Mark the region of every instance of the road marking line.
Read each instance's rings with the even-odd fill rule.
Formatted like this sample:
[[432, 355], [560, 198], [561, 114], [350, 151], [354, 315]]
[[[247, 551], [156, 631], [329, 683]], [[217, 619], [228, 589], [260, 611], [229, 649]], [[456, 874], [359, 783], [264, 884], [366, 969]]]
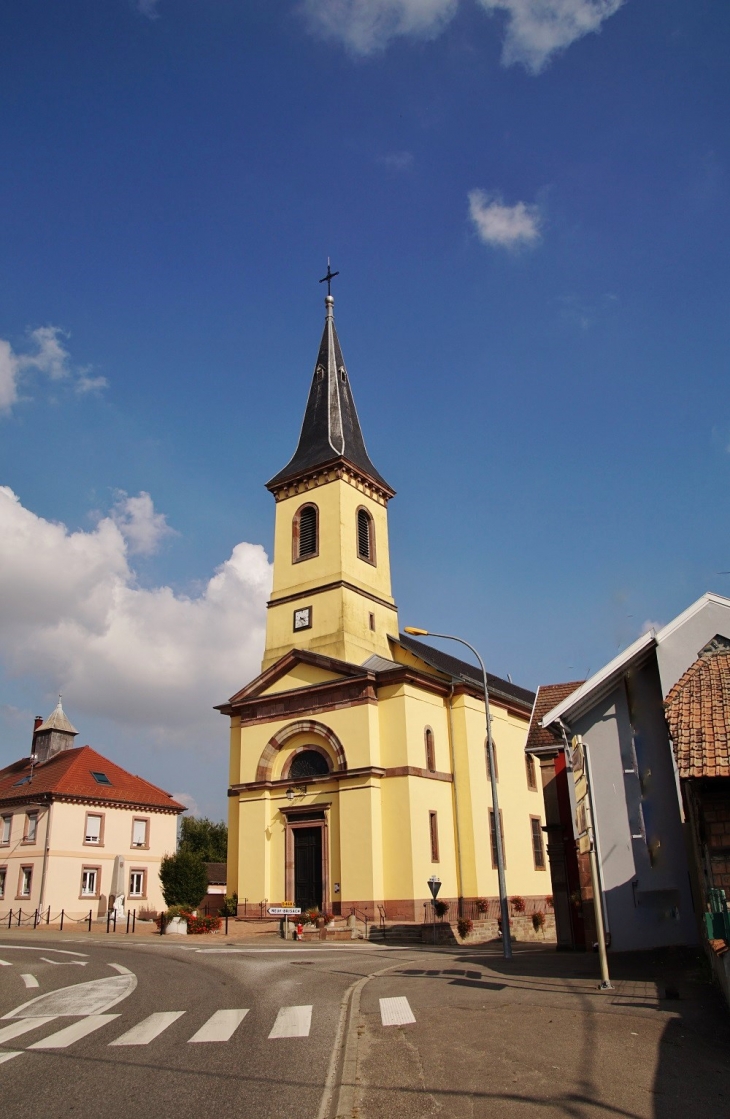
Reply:
[[21, 977], [25, 984], [26, 988], [39, 988], [39, 983], [37, 979], [34, 975], [27, 973], [29, 974], [21, 974]]
[[396, 1026], [415, 1023], [416, 1021], [407, 998], [403, 996], [399, 997], [379, 998], [382, 1026]]
[[120, 974], [133, 974], [129, 969], [117, 963], [110, 963], [107, 965], [115, 970]]
[[19, 1020], [6, 1027], [0, 1029], [0, 1045], [34, 1029], [36, 1029], [55, 1020], [55, 1016], [49, 1016]]
[[4, 960], [0, 960], [0, 966], [14, 966], [9, 962]]
[[14, 950], [35, 951], [48, 950], [53, 951], [58, 954], [63, 954], [88, 958], [88, 953], [83, 953], [66, 950], [56, 949], [47, 947], [44, 949], [39, 946], [23, 946], [2, 944], [3, 951]]
[[0, 1052], [0, 1064], [4, 1063], [21, 1054], [21, 1051], [8, 1051], [4, 1052]]
[[20, 1018], [53, 1015], [76, 1017], [106, 1013], [115, 1005], [132, 994], [137, 985], [136, 976], [131, 973], [126, 975], [115, 975], [83, 983], [74, 984], [37, 996], [4, 1015], [3, 1019]]
[[39, 958], [44, 962], [58, 966], [87, 966], [88, 961], [73, 960], [69, 961], [56, 961], [56, 960], [44, 957]]
[[185, 1011], [177, 1012], [162, 1012], [154, 1013], [118, 1038], [108, 1044], [112, 1046], [147, 1045], [183, 1015]]
[[59, 1031], [28, 1046], [28, 1050], [37, 1049], [50, 1049], [65, 1048], [98, 1029], [120, 1016], [116, 1014], [100, 1014], [86, 1017]]
[[296, 1037], [308, 1037], [310, 1032], [312, 1012], [312, 1005], [301, 1006], [281, 1007], [273, 1027], [269, 1035], [269, 1039]]
[[225, 1042], [229, 1040], [245, 1016], [249, 1013], [249, 1009], [233, 1009], [229, 1010], [217, 1010], [196, 1033], [189, 1039], [189, 1043], [200, 1042]]

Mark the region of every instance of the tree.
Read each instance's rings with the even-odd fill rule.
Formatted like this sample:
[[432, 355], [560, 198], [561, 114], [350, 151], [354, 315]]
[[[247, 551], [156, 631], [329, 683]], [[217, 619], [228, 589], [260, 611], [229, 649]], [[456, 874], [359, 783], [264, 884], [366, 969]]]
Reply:
[[188, 852], [199, 856], [203, 862], [218, 862], [225, 863], [227, 859], [227, 827], [225, 823], [214, 823], [209, 818], [182, 817], [179, 850]]
[[159, 871], [163, 895], [167, 906], [177, 905], [196, 908], [207, 893], [208, 883], [206, 867], [199, 855], [185, 850], [179, 850], [176, 854], [163, 857]]

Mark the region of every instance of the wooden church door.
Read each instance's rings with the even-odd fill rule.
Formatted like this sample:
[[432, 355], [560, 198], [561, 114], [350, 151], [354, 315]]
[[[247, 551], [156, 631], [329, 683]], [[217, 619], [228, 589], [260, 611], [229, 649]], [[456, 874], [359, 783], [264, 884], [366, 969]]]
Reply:
[[294, 864], [295, 904], [305, 910], [315, 907], [322, 908], [322, 827], [299, 827], [294, 830]]

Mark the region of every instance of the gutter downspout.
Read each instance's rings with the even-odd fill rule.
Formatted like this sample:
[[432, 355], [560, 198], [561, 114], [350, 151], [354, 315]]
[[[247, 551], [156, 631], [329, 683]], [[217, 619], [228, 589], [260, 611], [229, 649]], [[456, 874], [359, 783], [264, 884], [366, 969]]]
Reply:
[[44, 907], [44, 896], [50, 847], [51, 813], [52, 815], [53, 800], [48, 803], [47, 816], [47, 823], [45, 833], [45, 837], [43, 861], [41, 882], [38, 909], [40, 913]]
[[453, 708], [454, 684], [452, 680], [447, 702], [448, 718], [447, 722], [450, 758], [452, 774], [452, 792], [457, 858], [456, 862], [459, 917], [463, 916], [462, 910], [463, 892], [462, 850], [460, 836], [458, 800], [455, 759], [453, 720]]

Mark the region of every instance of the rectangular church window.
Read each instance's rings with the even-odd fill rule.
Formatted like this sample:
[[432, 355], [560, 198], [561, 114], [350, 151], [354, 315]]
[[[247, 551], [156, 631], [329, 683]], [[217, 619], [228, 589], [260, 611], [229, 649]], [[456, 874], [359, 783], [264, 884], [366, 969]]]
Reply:
[[431, 851], [431, 862], [439, 862], [438, 824], [436, 811], [429, 811], [429, 824]]
[[541, 818], [532, 815], [530, 818], [534, 865], [535, 870], [545, 870], [545, 858]]

